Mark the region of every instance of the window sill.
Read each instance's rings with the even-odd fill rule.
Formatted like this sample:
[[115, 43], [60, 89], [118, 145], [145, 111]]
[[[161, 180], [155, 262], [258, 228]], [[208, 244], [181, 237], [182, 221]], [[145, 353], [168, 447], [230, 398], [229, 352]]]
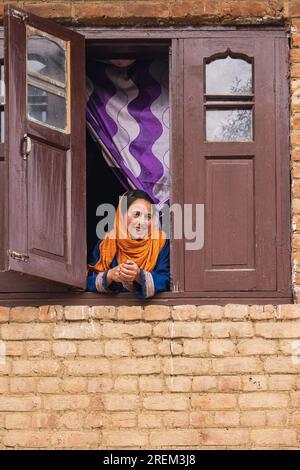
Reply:
[[178, 305], [183, 304], [206, 305], [223, 305], [231, 303], [246, 304], [254, 305], [255, 304], [263, 305], [272, 304], [294, 304], [293, 297], [287, 293], [269, 292], [241, 292], [237, 295], [236, 293], [228, 292], [220, 294], [211, 292], [201, 293], [164, 292], [145, 300], [137, 298], [134, 294], [128, 293], [122, 293], [114, 295], [89, 292], [78, 292], [60, 293], [48, 293], [44, 292], [34, 293], [5, 293], [0, 294], [0, 305], [13, 307], [31, 305], [29, 306], [52, 305], [87, 305], [91, 306], [112, 305], [118, 306], [129, 305]]

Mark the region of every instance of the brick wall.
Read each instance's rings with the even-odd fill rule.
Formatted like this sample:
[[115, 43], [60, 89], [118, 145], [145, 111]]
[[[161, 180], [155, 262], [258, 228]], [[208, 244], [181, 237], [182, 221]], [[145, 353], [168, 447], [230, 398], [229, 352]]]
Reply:
[[92, 24], [118, 24], [131, 24], [135, 25], [142, 24], [203, 24], [203, 22], [226, 23], [264, 23], [287, 19], [300, 16], [299, 11], [300, 7], [299, 0], [178, 0], [61, 0], [34, 0], [2, 1], [0, 3], [13, 3], [29, 10], [36, 14], [50, 18], [55, 18], [62, 22]]
[[[300, 448], [300, 304], [277, 306], [247, 306], [243, 305], [158, 307], [80, 307], [0, 308], [0, 448], [201, 448]], [[296, 303], [300, 301], [300, 0], [276, 0], [260, 1], [238, 0], [223, 1], [215, 0], [197, 1], [193, 0], [35, 1], [12, 2], [37, 14], [67, 24], [119, 25], [268, 24], [286, 24], [291, 26], [291, 127], [292, 231], [293, 283]], [[0, 2], [0, 19], [4, 10]]]
[[224, 306], [192, 306], [159, 306], [133, 307], [63, 307], [59, 306], [0, 308], [2, 352], [6, 349], [0, 368], [0, 448], [83, 448], [87, 449], [124, 448], [204, 448], [300, 448], [300, 305], [264, 306], [229, 305]]

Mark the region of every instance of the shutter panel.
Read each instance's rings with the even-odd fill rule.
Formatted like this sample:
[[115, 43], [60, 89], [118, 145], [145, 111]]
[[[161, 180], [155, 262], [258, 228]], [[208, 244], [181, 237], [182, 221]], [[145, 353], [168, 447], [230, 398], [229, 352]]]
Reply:
[[86, 280], [86, 233], [85, 134], [85, 50], [84, 37], [64, 27], [11, 6], [5, 9], [5, 26], [6, 54], [5, 58], [6, 104], [6, 157], [9, 165], [8, 192], [9, 197], [8, 258], [9, 269], [74, 286], [84, 288]]
[[[184, 187], [184, 203], [189, 204], [204, 204], [204, 247], [197, 251], [185, 251], [185, 290], [194, 292], [215, 291], [277, 291], [276, 236], [276, 155], [275, 137], [276, 121], [274, 38], [270, 37], [245, 37], [244, 33], [231, 32], [226, 38], [184, 39], [184, 154], [185, 164]], [[249, 85], [249, 70], [253, 86]], [[251, 113], [253, 123], [251, 127]]]

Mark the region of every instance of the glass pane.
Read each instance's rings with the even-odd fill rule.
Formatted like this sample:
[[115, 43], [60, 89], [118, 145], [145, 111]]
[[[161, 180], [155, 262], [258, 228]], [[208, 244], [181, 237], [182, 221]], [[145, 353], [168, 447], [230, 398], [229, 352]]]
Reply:
[[[66, 85], [66, 45], [65, 41], [57, 40], [48, 35], [41, 33], [41, 35], [35, 34], [29, 35], [28, 40], [28, 62], [27, 60], [28, 73], [33, 75], [38, 74], [49, 79], [47, 80], [63, 87]], [[31, 29], [28, 26], [29, 34]]]
[[4, 111], [5, 97], [4, 78], [4, 67], [3, 62], [0, 66], [0, 142], [4, 142], [4, 133], [5, 129], [4, 122]]
[[5, 129], [4, 124], [4, 111], [1, 111], [0, 114], [1, 112], [0, 121], [0, 141], [3, 142], [4, 142], [4, 133]]
[[248, 141], [252, 140], [252, 110], [248, 109], [237, 109], [232, 110], [206, 110], [206, 141]]
[[57, 95], [30, 85], [28, 85], [28, 116], [32, 119], [46, 124], [53, 127], [65, 130], [67, 124], [66, 99]]
[[235, 59], [228, 56], [224, 59], [217, 59], [206, 65], [206, 94], [211, 95], [246, 95], [252, 93], [252, 65], [241, 59]]
[[4, 104], [5, 100], [5, 95], [4, 78], [4, 66], [5, 65], [1, 64], [0, 71], [0, 104]]

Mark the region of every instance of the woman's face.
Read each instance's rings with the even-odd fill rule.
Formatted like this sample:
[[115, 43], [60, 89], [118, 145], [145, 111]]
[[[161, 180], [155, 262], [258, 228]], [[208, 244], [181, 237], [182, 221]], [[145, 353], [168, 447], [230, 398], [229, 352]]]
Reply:
[[152, 218], [152, 205], [149, 201], [142, 199], [136, 199], [130, 206], [127, 212], [127, 226], [129, 235], [133, 239], [142, 239], [147, 237], [150, 233], [151, 224]]
[[111, 59], [110, 62], [112, 64], [119, 67], [126, 67], [130, 65], [135, 62], [135, 59]]

